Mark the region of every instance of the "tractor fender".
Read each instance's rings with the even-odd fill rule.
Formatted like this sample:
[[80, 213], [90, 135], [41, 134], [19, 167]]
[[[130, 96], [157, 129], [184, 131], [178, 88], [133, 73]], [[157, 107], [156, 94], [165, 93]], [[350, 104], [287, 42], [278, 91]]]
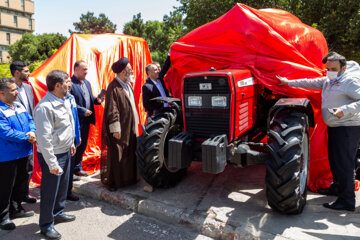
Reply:
[[150, 100], [150, 101], [154, 101], [162, 103], [166, 103], [170, 106], [174, 108], [176, 108], [175, 109], [179, 115], [180, 116], [181, 116], [182, 108], [181, 109], [182, 104], [181, 99], [177, 98], [167, 97], [156, 97], [151, 99]]
[[270, 121], [275, 114], [276, 113], [286, 109], [292, 109], [295, 111], [302, 112], [306, 114], [307, 114], [309, 121], [309, 127], [314, 127], [315, 125], [314, 116], [314, 112], [309, 99], [305, 98], [281, 98], [276, 102], [274, 106], [271, 107], [268, 114], [267, 122], [268, 130], [270, 125]]

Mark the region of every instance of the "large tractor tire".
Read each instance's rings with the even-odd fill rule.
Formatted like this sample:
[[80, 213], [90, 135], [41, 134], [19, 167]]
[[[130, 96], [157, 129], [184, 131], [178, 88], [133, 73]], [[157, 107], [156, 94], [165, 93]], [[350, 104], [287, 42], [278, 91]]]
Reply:
[[143, 126], [143, 130], [142, 134], [138, 139], [138, 149], [135, 151], [138, 158], [138, 165], [141, 175], [145, 181], [154, 187], [161, 188], [167, 188], [176, 185], [186, 173], [186, 169], [169, 168], [167, 163], [168, 151], [168, 141], [182, 131], [181, 130], [181, 126], [177, 120], [177, 118], [182, 116], [177, 116], [177, 112], [173, 109], [168, 109], [163, 112], [161, 112], [152, 117], [148, 118], [147, 124]]
[[269, 206], [273, 209], [279, 212], [289, 214], [298, 214], [302, 212], [306, 202], [309, 164], [309, 131], [308, 116], [304, 113], [292, 111], [289, 109], [276, 112], [270, 122], [270, 126], [268, 138], [268, 146], [270, 154], [270, 158], [266, 164], [266, 193]]

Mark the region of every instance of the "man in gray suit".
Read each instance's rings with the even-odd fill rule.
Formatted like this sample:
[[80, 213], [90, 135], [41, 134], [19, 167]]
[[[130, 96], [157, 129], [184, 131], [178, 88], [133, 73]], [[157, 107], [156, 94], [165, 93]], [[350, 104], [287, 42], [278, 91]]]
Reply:
[[[14, 61], [10, 66], [10, 70], [15, 82], [17, 86], [18, 94], [16, 101], [17, 102], [24, 106], [29, 115], [33, 117], [34, 102], [34, 98], [33, 91], [31, 85], [27, 84], [29, 78], [30, 72], [27, 64], [21, 61]], [[27, 194], [22, 201], [29, 203], [36, 203], [36, 199], [28, 194], [29, 188], [29, 182], [32, 174], [33, 166], [33, 155], [30, 155], [28, 161], [27, 168], [27, 172], [22, 173], [28, 175], [27, 184], [23, 185], [27, 187], [24, 190]], [[13, 212], [17, 213], [22, 212], [22, 208], [19, 202]], [[18, 216], [19, 214], [14, 215]]]

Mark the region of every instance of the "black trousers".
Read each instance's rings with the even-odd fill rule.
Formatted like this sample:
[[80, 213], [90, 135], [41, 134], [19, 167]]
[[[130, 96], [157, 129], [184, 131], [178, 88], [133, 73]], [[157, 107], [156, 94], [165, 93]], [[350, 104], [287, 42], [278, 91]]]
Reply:
[[88, 144], [88, 140], [89, 134], [90, 124], [89, 120], [85, 118], [81, 123], [80, 121], [80, 128], [81, 140], [81, 144], [77, 147], [75, 156], [73, 157], [74, 159], [74, 163], [75, 167], [74, 168], [74, 172], [76, 172], [82, 170], [82, 161], [83, 155], [86, 149]]
[[63, 170], [62, 174], [58, 176], [50, 173], [48, 166], [45, 161], [42, 154], [38, 152], [38, 158], [42, 173], [40, 193], [40, 210], [39, 225], [41, 230], [45, 232], [51, 230], [54, 226], [54, 219], [56, 216], [63, 215], [66, 202], [66, 197], [68, 186], [69, 177], [70, 159], [70, 151], [60, 154], [55, 154], [59, 165]]
[[72, 194], [71, 193], [73, 186], [73, 174], [78, 171], [82, 170], [82, 161], [83, 155], [87, 147], [89, 134], [90, 124], [89, 120], [85, 118], [80, 124], [81, 143], [76, 149], [76, 154], [72, 157], [71, 158], [70, 170], [70, 174], [68, 192], [68, 196]]
[[33, 154], [28, 157], [27, 166], [27, 182], [26, 186], [24, 183], [25, 187], [24, 191], [28, 194], [29, 192], [29, 186], [32, 175], [34, 162], [33, 159]]
[[[21, 202], [28, 193], [25, 189], [27, 189], [25, 184], [28, 184], [27, 177], [27, 169], [28, 157], [27, 157], [5, 162], [0, 162], [0, 221], [10, 218], [9, 217], [10, 202]], [[15, 206], [11, 206], [12, 209]]]
[[360, 141], [360, 126], [343, 126], [341, 127], [328, 127], [328, 152], [330, 168], [333, 176], [333, 183], [337, 186], [338, 192], [338, 197], [337, 201], [347, 205], [355, 207], [355, 172], [356, 156], [358, 148]]

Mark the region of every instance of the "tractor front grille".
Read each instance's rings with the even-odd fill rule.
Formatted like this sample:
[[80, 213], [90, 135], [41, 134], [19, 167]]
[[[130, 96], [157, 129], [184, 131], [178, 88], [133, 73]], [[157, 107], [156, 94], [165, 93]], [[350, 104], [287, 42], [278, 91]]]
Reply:
[[201, 138], [207, 138], [223, 134], [229, 134], [229, 127], [230, 117], [228, 112], [206, 112], [190, 111], [186, 113], [185, 118], [186, 123], [187, 131], [194, 133], [196, 137]]
[[[187, 103], [185, 105], [185, 119], [187, 131], [193, 133], [198, 138], [207, 138], [222, 134], [226, 134], [229, 138], [230, 116], [230, 99], [231, 95], [228, 80], [226, 77], [212, 76], [202, 76], [196, 77], [185, 78], [184, 83], [184, 95], [186, 99], [189, 96], [201, 96], [203, 100], [203, 104], [202, 107], [189, 107]], [[221, 109], [212, 107], [211, 102], [211, 96], [227, 96], [227, 107]], [[211, 83], [211, 90], [200, 90], [200, 83]]]

